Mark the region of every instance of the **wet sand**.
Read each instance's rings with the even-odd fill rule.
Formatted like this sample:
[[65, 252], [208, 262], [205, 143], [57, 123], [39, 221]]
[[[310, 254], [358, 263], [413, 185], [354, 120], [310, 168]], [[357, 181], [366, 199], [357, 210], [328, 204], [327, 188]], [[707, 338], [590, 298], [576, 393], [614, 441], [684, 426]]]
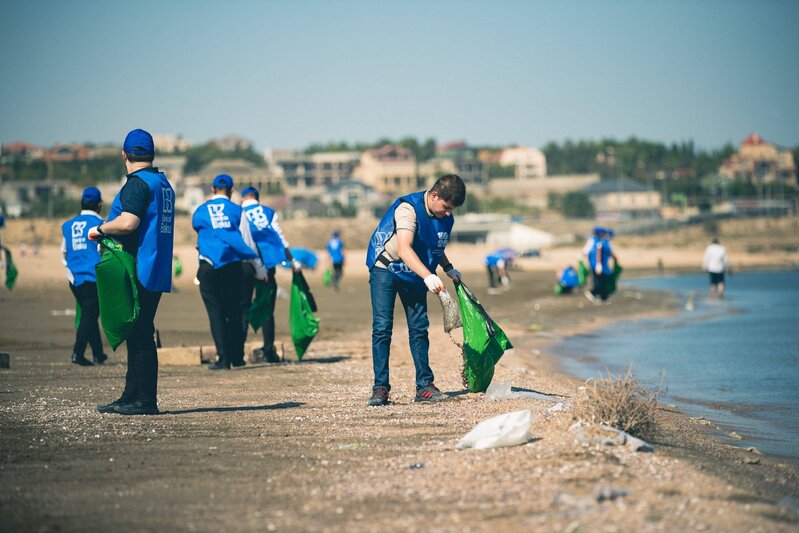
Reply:
[[[302, 363], [252, 365], [230, 372], [209, 372], [202, 366], [161, 366], [159, 377], [159, 417], [126, 417], [96, 414], [93, 406], [118, 398], [125, 370], [123, 347], [101, 368], [81, 368], [69, 363], [74, 317], [51, 315], [75, 307], [59, 269], [50, 268], [56, 250], [44, 248], [38, 257], [22, 259], [20, 287], [1, 293], [0, 347], [11, 354], [11, 370], [0, 370], [0, 508], [4, 530], [363, 530], [367, 529], [461, 531], [514, 530], [593, 531], [650, 530], [797, 531], [797, 504], [784, 496], [799, 496], [797, 466], [717, 443], [702, 420], [693, 420], [664, 405], [659, 414], [661, 430], [653, 442], [655, 453], [635, 453], [625, 448], [576, 444], [571, 411], [548, 412], [555, 401], [570, 403], [580, 383], [559, 371], [557, 360], [546, 353], [547, 344], [567, 334], [594, 331], [610, 321], [672, 312], [677, 304], [662, 294], [620, 292], [609, 306], [594, 306], [581, 296], [554, 298], [551, 272], [516, 272], [513, 292], [487, 296], [483, 271], [466, 273], [466, 280], [517, 347], [499, 363], [495, 380], [552, 396], [553, 401], [525, 399], [491, 402], [465, 391], [460, 381], [460, 353], [442, 330], [437, 300], [431, 297], [431, 362], [438, 386], [452, 397], [436, 405], [413, 404], [413, 371], [401, 309], [397, 308], [391, 365], [393, 405], [383, 408], [365, 407], [371, 388], [370, 312], [367, 281], [358, 264], [346, 271], [342, 290], [338, 295], [320, 286], [318, 276], [308, 276], [320, 306], [321, 331]], [[198, 289], [191, 284], [193, 265], [188, 260], [177, 293], [163, 298], [156, 321], [164, 346], [212, 344]], [[457, 451], [454, 444], [481, 419], [518, 409], [531, 409], [533, 442], [522, 446], [486, 451]], [[288, 300], [280, 299], [277, 306], [278, 338], [293, 359], [287, 328]], [[600, 503], [597, 493], [620, 488], [628, 494]], [[278, 284], [288, 288], [288, 274], [281, 271]]]

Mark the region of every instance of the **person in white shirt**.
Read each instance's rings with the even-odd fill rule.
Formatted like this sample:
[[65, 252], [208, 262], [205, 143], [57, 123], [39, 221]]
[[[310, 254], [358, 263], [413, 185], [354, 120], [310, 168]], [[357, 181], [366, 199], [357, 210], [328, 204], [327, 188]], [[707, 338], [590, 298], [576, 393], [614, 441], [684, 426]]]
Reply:
[[703, 271], [708, 272], [710, 277], [710, 286], [711, 296], [714, 298], [718, 297], [723, 299], [725, 288], [725, 272], [731, 272], [729, 260], [725, 248], [719, 244], [718, 239], [714, 238], [711, 244], [706, 248], [703, 261]]

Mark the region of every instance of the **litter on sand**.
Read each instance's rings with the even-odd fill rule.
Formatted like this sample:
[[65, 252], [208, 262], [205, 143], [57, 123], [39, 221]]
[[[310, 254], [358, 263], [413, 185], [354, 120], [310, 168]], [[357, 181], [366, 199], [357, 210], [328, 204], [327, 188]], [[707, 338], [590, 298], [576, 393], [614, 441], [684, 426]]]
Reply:
[[483, 449], [504, 447], [525, 444], [533, 440], [529, 430], [532, 419], [531, 410], [521, 410], [500, 415], [480, 422], [457, 443], [456, 449]]
[[460, 315], [460, 311], [456, 302], [448, 291], [439, 291], [437, 294], [442, 306], [443, 314], [443, 323], [445, 333], [449, 333], [454, 329], [462, 327], [462, 323]]
[[525, 398], [544, 400], [552, 402], [556, 401], [555, 398], [539, 393], [528, 391], [512, 391], [512, 381], [509, 381], [498, 384], [492, 382], [488, 387], [485, 394], [485, 399], [490, 401], [505, 400]]

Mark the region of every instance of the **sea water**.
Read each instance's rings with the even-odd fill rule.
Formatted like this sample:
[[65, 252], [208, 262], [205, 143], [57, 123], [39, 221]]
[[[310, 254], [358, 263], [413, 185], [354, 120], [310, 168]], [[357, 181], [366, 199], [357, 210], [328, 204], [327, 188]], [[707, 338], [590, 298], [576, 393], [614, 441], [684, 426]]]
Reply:
[[[681, 312], [667, 318], [620, 322], [589, 334], [572, 337], [552, 348], [561, 357], [566, 371], [584, 378], [595, 377], [607, 370], [619, 374], [632, 364], [634, 376], [650, 389], [663, 384], [666, 390], [661, 403], [674, 403], [686, 414], [705, 417], [723, 429], [719, 433], [728, 443], [757, 449], [794, 461], [799, 460], [799, 271], [747, 272], [727, 277], [726, 299], [711, 299], [708, 291], [709, 281], [706, 274], [632, 280], [622, 284], [614, 298], [644, 297], [639, 289], [670, 291], [681, 301]], [[729, 436], [733, 433], [743, 436], [743, 441]]]

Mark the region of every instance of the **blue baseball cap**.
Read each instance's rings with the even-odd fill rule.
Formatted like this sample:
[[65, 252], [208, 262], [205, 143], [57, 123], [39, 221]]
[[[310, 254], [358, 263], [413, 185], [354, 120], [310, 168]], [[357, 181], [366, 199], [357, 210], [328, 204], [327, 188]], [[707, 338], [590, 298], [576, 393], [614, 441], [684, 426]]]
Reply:
[[93, 203], [97, 203], [101, 201], [101, 193], [99, 189], [93, 186], [85, 189], [82, 194], [81, 198], [82, 202]]
[[151, 134], [144, 130], [140, 129], [134, 129], [128, 133], [125, 139], [123, 147], [124, 152], [136, 156], [147, 156], [154, 155], [154, 142]]
[[595, 235], [606, 234], [607, 232], [607, 230], [603, 227], [597, 226], [593, 228], [593, 234]]
[[259, 191], [255, 187], [249, 186], [240, 191], [241, 197], [247, 196], [247, 195], [251, 194], [255, 196], [255, 199], [259, 199]]
[[226, 174], [220, 174], [214, 178], [213, 183], [213, 188], [224, 188], [233, 189], [233, 180], [231, 176]]

